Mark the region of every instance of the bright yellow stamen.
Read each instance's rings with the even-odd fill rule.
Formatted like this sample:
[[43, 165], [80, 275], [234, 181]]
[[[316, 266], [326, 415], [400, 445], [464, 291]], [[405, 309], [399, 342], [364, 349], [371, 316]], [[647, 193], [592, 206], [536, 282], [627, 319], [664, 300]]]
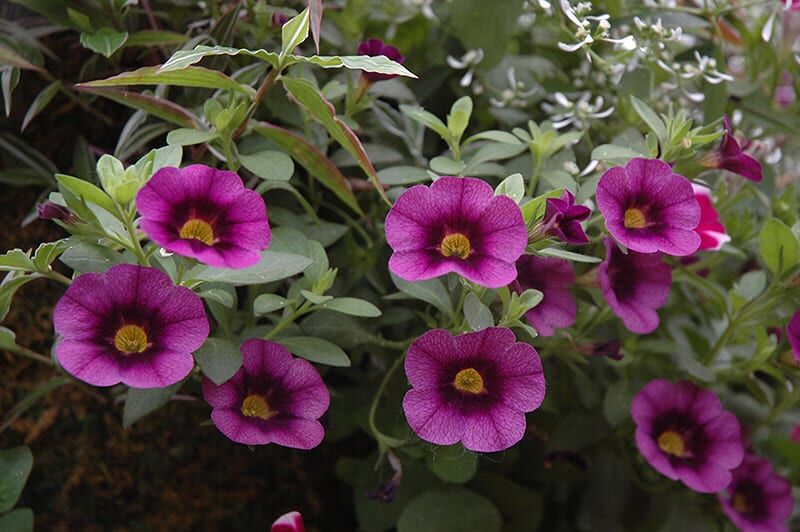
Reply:
[[748, 512], [750, 508], [746, 496], [738, 492], [733, 495], [732, 505], [737, 513], [744, 514]]
[[117, 350], [122, 353], [127, 355], [137, 353], [141, 353], [147, 349], [150, 345], [147, 334], [143, 328], [137, 325], [128, 324], [119, 328], [114, 337], [114, 344]]
[[271, 410], [265, 398], [261, 395], [255, 394], [250, 394], [242, 401], [241, 411], [244, 416], [251, 417], [257, 417], [264, 420], [267, 420], [275, 416], [278, 413]]
[[657, 442], [660, 449], [666, 453], [678, 457], [684, 457], [686, 452], [684, 439], [680, 434], [674, 431], [668, 430], [659, 435]]
[[633, 228], [640, 229], [646, 227], [647, 224], [644, 213], [639, 209], [635, 208], [630, 208], [625, 211], [624, 218], [624, 226], [627, 228]]
[[443, 238], [439, 247], [439, 250], [443, 256], [447, 257], [456, 256], [462, 259], [467, 259], [471, 252], [471, 247], [470, 242], [466, 235], [459, 233], [450, 233]]
[[457, 373], [454, 379], [453, 386], [459, 391], [472, 394], [479, 394], [485, 391], [483, 379], [479, 372], [472, 368], [466, 368]]
[[193, 239], [198, 240], [208, 245], [213, 245], [215, 238], [212, 226], [207, 222], [201, 219], [194, 218], [185, 222], [179, 232], [180, 239]]

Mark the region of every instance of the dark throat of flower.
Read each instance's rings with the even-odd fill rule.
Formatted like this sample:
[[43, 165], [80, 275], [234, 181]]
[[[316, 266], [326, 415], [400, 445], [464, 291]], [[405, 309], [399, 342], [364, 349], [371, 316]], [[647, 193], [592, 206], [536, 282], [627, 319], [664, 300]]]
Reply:
[[242, 401], [241, 412], [245, 417], [256, 417], [266, 421], [274, 417], [279, 413], [276, 411], [271, 409], [265, 397], [259, 394], [250, 394]]
[[467, 259], [470, 255], [472, 251], [470, 242], [467, 236], [462, 233], [455, 232], [446, 234], [442, 240], [438, 248], [441, 254], [445, 257], [457, 257], [463, 260]]
[[185, 222], [179, 231], [179, 237], [182, 239], [192, 240], [192, 239], [200, 241], [207, 245], [211, 246], [217, 241], [214, 232], [212, 225], [208, 222], [199, 218], [191, 218]]
[[453, 386], [460, 392], [467, 394], [477, 395], [485, 392], [484, 380], [478, 371], [473, 368], [467, 368], [459, 371], [454, 377]]
[[144, 328], [138, 325], [130, 324], [126, 324], [118, 329], [114, 337], [113, 342], [116, 349], [123, 355], [129, 355], [142, 353], [152, 345]]

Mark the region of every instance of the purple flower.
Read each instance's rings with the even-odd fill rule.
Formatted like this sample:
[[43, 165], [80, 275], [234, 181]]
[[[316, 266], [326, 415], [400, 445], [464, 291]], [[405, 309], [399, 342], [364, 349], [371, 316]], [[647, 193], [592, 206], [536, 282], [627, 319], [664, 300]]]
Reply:
[[650, 381], [634, 398], [631, 411], [636, 427], [635, 439], [638, 449], [651, 466], [670, 479], [681, 481], [690, 488], [698, 492], [713, 493], [724, 489], [731, 481], [731, 471], [741, 463], [744, 455], [740, 424], [734, 415], [724, 410], [717, 396], [711, 391], [700, 388], [688, 381], [671, 382], [658, 379]]
[[37, 211], [38, 217], [42, 220], [58, 220], [68, 224], [74, 224], [80, 221], [80, 218], [72, 211], [66, 207], [50, 201], [45, 201], [45, 202], [37, 204]]
[[605, 239], [606, 258], [600, 265], [598, 271], [598, 281], [606, 301], [614, 314], [621, 318], [626, 327], [634, 333], [647, 334], [658, 328], [659, 319], [656, 310], [666, 304], [669, 294], [671, 282], [671, 270], [662, 260], [661, 254], [642, 254], [630, 250], [626, 256], [617, 246], [612, 239]]
[[252, 339], [242, 343], [243, 365], [231, 379], [218, 386], [207, 378], [203, 378], [202, 389], [205, 400], [213, 407], [211, 419], [220, 431], [234, 442], [251, 445], [275, 444], [300, 449], [310, 449], [315, 447], [323, 440], [324, 430], [318, 419], [328, 408], [330, 399], [329, 392], [319, 374], [312, 364], [305, 360], [293, 357], [287, 349], [280, 344], [260, 339]]
[[719, 250], [725, 243], [731, 240], [719, 218], [719, 214], [713, 204], [710, 189], [700, 185], [692, 184], [693, 190], [701, 210], [701, 216], [700, 221], [695, 230], [701, 237], [701, 243], [697, 251], [713, 250], [714, 251]]
[[209, 333], [209, 325], [201, 299], [188, 288], [173, 285], [168, 276], [157, 269], [121, 263], [102, 273], [85, 273], [76, 278], [56, 306], [53, 317], [55, 330], [63, 339], [55, 347], [57, 359], [63, 368], [78, 379], [96, 386], [109, 386], [120, 383], [137, 388], [164, 387], [178, 382], [190, 373], [194, 365], [192, 353], [202, 345]]
[[754, 158], [743, 151], [739, 143], [734, 136], [732, 127], [729, 119], [726, 115], [723, 120], [725, 130], [725, 134], [717, 151], [711, 152], [702, 157], [698, 162], [702, 165], [707, 167], [727, 170], [737, 174], [751, 181], [758, 182], [762, 181], [763, 177], [761, 164]]
[[690, 182], [684, 177], [674, 173], [668, 164], [659, 160], [634, 158], [624, 167], [615, 167], [605, 171], [598, 184], [596, 194], [598, 206], [606, 221], [606, 226], [612, 236], [629, 249], [644, 253], [662, 252], [672, 255], [682, 256], [694, 253], [700, 244], [700, 237], [694, 231], [700, 220], [700, 208], [695, 198]]
[[290, 20], [289, 16], [283, 13], [279, 12], [274, 12], [271, 19], [273, 27], [281, 28]]
[[568, 190], [564, 190], [560, 198], [546, 198], [546, 209], [542, 224], [548, 234], [570, 244], [584, 244], [590, 242], [581, 225], [591, 214], [591, 209], [582, 205], [575, 205], [575, 196]]
[[743, 532], [788, 532], [788, 521], [792, 513], [793, 503], [792, 490], [790, 482], [776, 473], [769, 461], [749, 453], [738, 468], [733, 471], [733, 479], [724, 492], [717, 495], [725, 513], [738, 529]]
[[525, 314], [526, 319], [537, 331], [541, 336], [553, 336], [555, 328], [568, 327], [574, 323], [576, 318], [576, 304], [568, 288], [575, 280], [573, 269], [567, 260], [556, 258], [542, 258], [531, 255], [526, 255], [517, 260], [518, 277], [512, 285], [518, 293], [531, 288], [541, 291], [544, 297], [540, 303]]
[[496, 288], [510, 284], [516, 277], [515, 261], [521, 256], [527, 246], [527, 231], [519, 208], [513, 200], [503, 195], [495, 196], [491, 187], [480, 179], [442, 176], [430, 186], [416, 185], [405, 191], [397, 200], [387, 216], [385, 226], [387, 242], [394, 251], [389, 261], [389, 270], [407, 281], [424, 280], [455, 272], [475, 283], [490, 288]]
[[483, 330], [454, 337], [444, 329], [431, 330], [414, 341], [409, 348], [405, 362], [405, 371], [412, 388], [404, 397], [403, 408], [410, 426], [421, 439], [440, 445], [449, 445], [461, 441], [466, 449], [481, 452], [496, 452], [510, 447], [521, 440], [526, 430], [526, 412], [537, 410], [544, 398], [546, 385], [540, 359], [535, 349], [526, 343], [516, 343], [514, 333], [508, 328], [488, 328]]
[[160, 169], [137, 194], [136, 205], [142, 216], [140, 224], [143, 231], [158, 245], [177, 254], [194, 258], [203, 263], [216, 267], [241, 268], [252, 266], [260, 260], [260, 251], [268, 247], [271, 235], [264, 201], [256, 192], [245, 188], [239, 176], [232, 172], [219, 170], [203, 165], [191, 165], [183, 169], [168, 167]]
[[796, 361], [800, 363], [800, 311], [797, 311], [792, 317], [787, 327], [787, 337]]
[[[386, 44], [381, 40], [376, 38], [371, 38], [362, 42], [358, 45], [357, 52], [358, 55], [372, 56], [384, 56], [391, 60], [401, 64], [404, 62], [404, 56], [393, 46]], [[370, 82], [376, 82], [391, 79], [398, 76], [395, 74], [385, 74], [363, 71], [362, 76]]]
[[275, 521], [273, 523], [271, 527], [271, 532], [305, 532], [306, 530], [302, 515], [297, 511], [292, 511], [282, 515]]

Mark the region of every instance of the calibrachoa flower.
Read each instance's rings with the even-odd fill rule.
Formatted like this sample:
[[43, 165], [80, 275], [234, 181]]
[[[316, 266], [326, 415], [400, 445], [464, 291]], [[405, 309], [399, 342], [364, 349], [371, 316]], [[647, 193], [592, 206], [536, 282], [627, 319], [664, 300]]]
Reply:
[[515, 261], [523, 254], [527, 244], [527, 231], [519, 207], [512, 199], [504, 195], [495, 196], [491, 187], [480, 179], [442, 176], [430, 186], [416, 185], [405, 191], [397, 200], [387, 216], [385, 226], [387, 242], [394, 252], [389, 261], [389, 270], [407, 281], [424, 280], [455, 272], [475, 283], [490, 288], [496, 288], [510, 284], [516, 277]]
[[297, 511], [291, 511], [279, 517], [271, 526], [271, 532], [305, 532], [305, 527], [302, 515]]
[[655, 159], [633, 158], [623, 167], [613, 167], [603, 174], [597, 186], [596, 197], [599, 209], [605, 218], [606, 226], [613, 237], [629, 249], [644, 253], [662, 252], [672, 255], [682, 256], [694, 253], [700, 244], [700, 237], [694, 230], [700, 220], [700, 208], [694, 196], [690, 182], [684, 177], [674, 173], [667, 163]]
[[795, 426], [790, 434], [790, 440], [796, 443], [800, 444], [800, 424], [796, 425]]
[[671, 382], [659, 379], [651, 381], [634, 397], [631, 411], [636, 427], [635, 439], [639, 450], [652, 467], [672, 480], [679, 480], [695, 491], [713, 493], [724, 489], [732, 480], [731, 470], [739, 466], [744, 455], [740, 424], [734, 415], [724, 410], [718, 397], [712, 391], [700, 388], [688, 381]]
[[762, 168], [761, 164], [755, 159], [743, 151], [739, 143], [734, 136], [732, 127], [729, 119], [726, 115], [723, 120], [725, 130], [725, 134], [718, 149], [703, 156], [698, 162], [702, 165], [711, 168], [723, 169], [737, 174], [747, 179], [755, 182], [759, 182], [763, 179]]
[[793, 501], [791, 484], [788, 480], [775, 473], [771, 464], [768, 460], [749, 453], [738, 468], [733, 471], [733, 480], [723, 493], [718, 494], [718, 498], [727, 516], [741, 532], [788, 532], [789, 528], [787, 522], [792, 513]]
[[701, 236], [701, 241], [698, 251], [711, 250], [718, 250], [727, 242], [731, 240], [719, 218], [719, 215], [713, 204], [710, 189], [700, 185], [692, 184], [695, 197], [700, 207], [701, 212], [700, 221], [694, 231]]
[[600, 265], [598, 271], [598, 281], [603, 294], [613, 313], [619, 317], [630, 331], [640, 334], [650, 333], [658, 327], [659, 319], [656, 310], [666, 304], [669, 294], [671, 282], [671, 269], [663, 262], [661, 254], [644, 254], [630, 251], [626, 254], [621, 251], [611, 238], [607, 238], [605, 242], [606, 250], [606, 258]]
[[234, 442], [251, 445], [273, 444], [302, 449], [315, 448], [323, 440], [324, 430], [318, 419], [328, 409], [330, 398], [329, 393], [317, 370], [308, 361], [293, 357], [287, 349], [280, 344], [260, 339], [252, 339], [242, 343], [243, 365], [230, 379], [221, 385], [217, 385], [207, 378], [203, 378], [202, 391], [205, 399], [212, 407], [211, 419], [220, 431]]
[[800, 311], [797, 311], [792, 317], [787, 327], [787, 336], [796, 360], [800, 363]]
[[194, 365], [192, 353], [202, 345], [209, 333], [209, 324], [201, 299], [188, 288], [173, 285], [168, 276], [157, 269], [121, 263], [102, 273], [86, 273], [78, 275], [54, 309], [54, 328], [63, 339], [56, 345], [56, 357], [63, 368], [78, 379], [96, 386], [109, 386], [121, 383], [137, 388], [164, 387], [178, 382], [190, 373]]
[[536, 410], [542, 403], [545, 393], [545, 380], [540, 359], [535, 349], [528, 344], [515, 342], [514, 332], [506, 328], [488, 328], [478, 332], [468, 333], [453, 337], [448, 331], [441, 329], [430, 330], [414, 341], [409, 348], [405, 362], [405, 371], [412, 388], [404, 397], [403, 408], [410, 426], [421, 439], [440, 445], [449, 445], [461, 441], [466, 449], [481, 452], [496, 452], [510, 447], [521, 440], [526, 430], [525, 413]]
[[584, 244], [590, 242], [581, 225], [591, 214], [591, 209], [582, 205], [576, 205], [574, 195], [568, 190], [564, 190], [560, 198], [547, 198], [546, 203], [546, 209], [542, 223], [547, 233], [560, 239], [568, 244]]
[[[360, 43], [357, 49], [357, 55], [374, 56], [384, 56], [391, 60], [401, 64], [404, 62], [404, 56], [393, 46], [386, 44], [381, 40], [377, 38], [371, 38]], [[362, 76], [370, 82], [376, 82], [391, 79], [398, 76], [395, 74], [386, 74], [363, 71]]]
[[45, 201], [45, 202], [37, 204], [37, 213], [40, 220], [58, 220], [67, 224], [74, 224], [80, 221], [80, 218], [72, 211], [66, 207], [50, 201]]
[[139, 192], [136, 199], [137, 208], [142, 216], [140, 223], [142, 230], [157, 244], [167, 250], [215, 267], [242, 268], [254, 265], [260, 260], [260, 252], [269, 246], [271, 235], [265, 203], [259, 194], [246, 188], [238, 174], [197, 164], [183, 168], [167, 167], [160, 169]]
[[557, 258], [543, 258], [530, 255], [525, 255], [517, 261], [518, 276], [512, 287], [521, 294], [524, 290], [531, 288], [541, 291], [544, 297], [540, 303], [525, 314], [526, 319], [537, 331], [541, 336], [553, 336], [555, 328], [568, 327], [573, 324], [576, 318], [576, 304], [568, 288], [575, 280], [575, 275], [569, 261]]

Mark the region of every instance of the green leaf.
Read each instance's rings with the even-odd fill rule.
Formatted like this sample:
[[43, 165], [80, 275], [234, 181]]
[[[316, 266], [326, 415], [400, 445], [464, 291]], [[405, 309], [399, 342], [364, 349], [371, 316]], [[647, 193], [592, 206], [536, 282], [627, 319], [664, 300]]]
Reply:
[[0, 348], [7, 348], [12, 347], [16, 345], [16, 336], [14, 331], [4, 326], [0, 326]]
[[295, 48], [304, 42], [308, 38], [309, 30], [309, 10], [307, 7], [298, 15], [294, 17], [284, 24], [281, 29], [281, 58], [293, 52]]
[[233, 56], [240, 55], [246, 55], [260, 59], [269, 63], [276, 69], [279, 63], [279, 54], [261, 49], [257, 50], [238, 49], [225, 46], [213, 46], [199, 45], [191, 50], [180, 50], [174, 53], [167, 62], [160, 67], [159, 71], [164, 72], [183, 69], [200, 61], [206, 57], [225, 55]]
[[141, 30], [131, 34], [124, 45], [125, 47], [138, 46], [148, 47], [160, 45], [180, 45], [188, 41], [189, 37], [183, 34], [171, 31], [157, 30]]
[[598, 263], [602, 261], [600, 258], [581, 254], [569, 251], [559, 248], [547, 248], [537, 251], [537, 254], [548, 257], [557, 257], [576, 262], [589, 263]]
[[0, 513], [6, 512], [13, 508], [20, 496], [33, 466], [33, 456], [29, 448], [21, 446], [5, 450], [0, 450]]
[[12, 249], [0, 256], [0, 271], [23, 271], [23, 272], [36, 270], [36, 267], [29, 255], [20, 249]]
[[109, 57], [117, 50], [124, 45], [130, 35], [126, 32], [117, 32], [110, 28], [103, 28], [92, 34], [83, 32], [80, 37], [80, 42], [82, 46], [102, 55]]
[[322, 0], [308, 0], [309, 16], [309, 22], [310, 28], [317, 53], [319, 53], [319, 49], [321, 32], [321, 25], [323, 14], [323, 5]]
[[294, 165], [292, 159], [282, 151], [265, 150], [250, 154], [240, 154], [239, 159], [243, 166], [262, 179], [277, 181], [289, 181], [294, 173]]
[[668, 141], [668, 134], [663, 120], [646, 104], [631, 94], [631, 101], [635, 110], [637, 113], [656, 135], [663, 145]]
[[4, 108], [6, 117], [10, 116], [12, 104], [12, 95], [14, 90], [18, 84], [19, 80], [20, 72], [19, 68], [9, 67], [4, 67], [0, 69], [2, 72], [0, 75], [0, 85], [2, 85], [2, 92], [4, 103]]
[[445, 446], [434, 446], [426, 456], [426, 465], [437, 477], [446, 482], [457, 484], [463, 484], [471, 480], [475, 475], [478, 469], [478, 465], [477, 456], [473, 453], [464, 449], [465, 448], [460, 444]]
[[60, 81], [56, 80], [43, 89], [36, 97], [28, 109], [22, 123], [21, 131], [24, 131], [30, 123], [50, 102], [62, 87], [62, 83]]
[[465, 317], [468, 324], [473, 331], [478, 331], [494, 325], [494, 319], [491, 310], [481, 302], [479, 298], [471, 291], [466, 297], [463, 308]]
[[0, 530], [7, 532], [33, 532], [34, 528], [34, 514], [32, 510], [28, 508], [18, 508], [4, 515], [0, 516]]
[[505, 195], [509, 197], [517, 203], [518, 203], [523, 199], [525, 192], [525, 186], [523, 178], [520, 173], [515, 173], [506, 178], [496, 187], [495, 192], [496, 195]]
[[401, 514], [397, 526], [398, 532], [462, 532], [467, 531], [500, 532], [503, 524], [501, 514], [493, 503], [484, 497], [464, 488], [458, 487], [454, 487], [447, 489], [436, 489], [424, 492], [410, 501]]
[[285, 308], [288, 302], [285, 298], [276, 294], [262, 294], [255, 299], [253, 305], [253, 312], [258, 316], [264, 315]]
[[517, 30], [518, 19], [522, 12], [524, 0], [494, 0], [490, 2], [483, 0], [459, 0], [451, 5], [450, 34], [462, 42], [465, 50], [480, 49], [484, 51], [484, 57], [479, 66], [483, 69], [488, 69], [496, 65], [509, 51], [509, 45]]
[[101, 207], [110, 213], [116, 212], [115, 204], [109, 195], [99, 188], [91, 183], [76, 177], [63, 174], [56, 174], [55, 177], [58, 183], [74, 195], [84, 200], [89, 203], [92, 203]]
[[187, 146], [201, 144], [215, 139], [219, 137], [219, 134], [215, 131], [203, 131], [186, 128], [179, 128], [169, 132], [166, 139], [168, 145]]
[[430, 181], [430, 176], [425, 169], [412, 166], [393, 166], [378, 171], [378, 176], [382, 184], [387, 185], [403, 185], [426, 181]]
[[448, 141], [450, 140], [451, 136], [449, 129], [438, 117], [420, 107], [417, 107], [409, 105], [400, 105], [400, 109], [405, 115], [437, 133], [443, 140]]
[[423, 281], [409, 282], [404, 280], [392, 273], [391, 276], [396, 287], [402, 292], [412, 297], [428, 303], [434, 306], [452, 318], [454, 314], [453, 303], [447, 290], [441, 279], [437, 278]]
[[0, 323], [4, 320], [10, 309], [10, 305], [17, 290], [27, 283], [40, 277], [40, 274], [22, 274], [16, 271], [10, 271], [0, 283]]
[[0, 45], [0, 65], [7, 65], [24, 70], [32, 70], [40, 72], [47, 72], [44, 68], [33, 64], [12, 49], [2, 45]]
[[[308, 290], [300, 290], [301, 295], [305, 298], [312, 303], [316, 305], [321, 305], [333, 299], [333, 296], [327, 295], [323, 295], [317, 294]], [[308, 277], [308, 272], [313, 269], [311, 267], [305, 273]], [[315, 277], [310, 277], [308, 278], [315, 279]]]
[[603, 403], [603, 412], [610, 425], [613, 427], [618, 425], [630, 417], [631, 404], [635, 391], [629, 382], [620, 380], [611, 384], [606, 391]]
[[381, 316], [381, 310], [371, 303], [361, 299], [349, 297], [335, 298], [321, 305], [325, 309], [335, 311], [344, 314], [355, 316], [372, 318]]
[[758, 236], [760, 252], [765, 263], [774, 274], [778, 275], [794, 267], [800, 259], [800, 247], [796, 238], [789, 227], [777, 218], [772, 218], [765, 223]]
[[179, 105], [168, 100], [145, 94], [101, 87], [93, 87], [83, 86], [77, 88], [82, 91], [104, 97], [131, 108], [142, 111], [166, 121], [187, 128], [199, 128], [198, 120], [192, 113]]
[[33, 262], [38, 272], [46, 272], [50, 270], [50, 265], [69, 247], [69, 241], [64, 239], [53, 242], [46, 242], [39, 244], [33, 256]]
[[450, 112], [447, 117], [447, 128], [457, 144], [460, 140], [469, 123], [473, 108], [473, 102], [469, 96], [463, 96], [456, 101], [452, 106]]
[[114, 265], [128, 262], [127, 257], [105, 246], [87, 242], [80, 242], [68, 248], [61, 256], [59, 260], [74, 270], [80, 273], [84, 273], [91, 272], [100, 273], [104, 272]]
[[247, 268], [239, 269], [215, 268], [207, 266], [199, 265], [188, 272], [186, 278], [196, 280], [210, 282], [220, 282], [232, 284], [236, 286], [260, 284], [281, 280], [303, 272], [313, 262], [307, 257], [291, 253], [278, 252], [266, 250], [261, 253], [261, 259], [258, 264]]
[[602, 161], [608, 161], [617, 164], [626, 164], [630, 159], [638, 157], [646, 157], [646, 155], [628, 147], [620, 146], [612, 144], [604, 144], [595, 148], [592, 152], [590, 159]]
[[376, 190], [387, 203], [392, 204], [386, 195], [375, 170], [358, 136], [342, 121], [338, 119], [333, 105], [324, 98], [317, 88], [308, 81], [304, 79], [282, 78], [283, 84], [295, 100], [308, 110], [315, 120], [322, 124], [331, 136], [354, 158], [376, 188]]
[[297, 356], [304, 358], [312, 362], [339, 367], [349, 367], [351, 363], [349, 358], [345, 352], [336, 345], [326, 340], [320, 338], [310, 337], [292, 337], [290, 338], [281, 338], [276, 340]]
[[125, 400], [123, 411], [123, 428], [128, 429], [138, 420], [144, 416], [156, 410], [167, 403], [172, 396], [179, 390], [184, 381], [179, 382], [164, 388], [155, 388], [145, 389], [129, 388]]
[[194, 354], [195, 359], [200, 367], [204, 375], [216, 384], [219, 385], [227, 381], [238, 371], [242, 364], [242, 354], [237, 345], [227, 339], [210, 337], [205, 342]]
[[521, 206], [521, 211], [526, 224], [533, 222], [543, 216], [545, 212], [547, 199], [553, 197], [557, 198], [561, 196], [563, 192], [563, 189], [556, 189], [536, 197], [527, 202]]
[[364, 214], [356, 199], [350, 184], [345, 177], [339, 170], [322, 152], [303, 137], [290, 131], [268, 123], [262, 122], [254, 126], [253, 130], [257, 133], [276, 143], [306, 170], [310, 176], [314, 177], [324, 186], [330, 190], [355, 212], [360, 215]]
[[221, 72], [201, 67], [188, 67], [178, 71], [161, 71], [158, 66], [141, 67], [136, 70], [122, 73], [108, 78], [78, 84], [77, 87], [81, 88], [130, 86], [147, 85], [164, 85], [229, 90], [248, 95], [253, 93], [253, 88], [238, 83]]

